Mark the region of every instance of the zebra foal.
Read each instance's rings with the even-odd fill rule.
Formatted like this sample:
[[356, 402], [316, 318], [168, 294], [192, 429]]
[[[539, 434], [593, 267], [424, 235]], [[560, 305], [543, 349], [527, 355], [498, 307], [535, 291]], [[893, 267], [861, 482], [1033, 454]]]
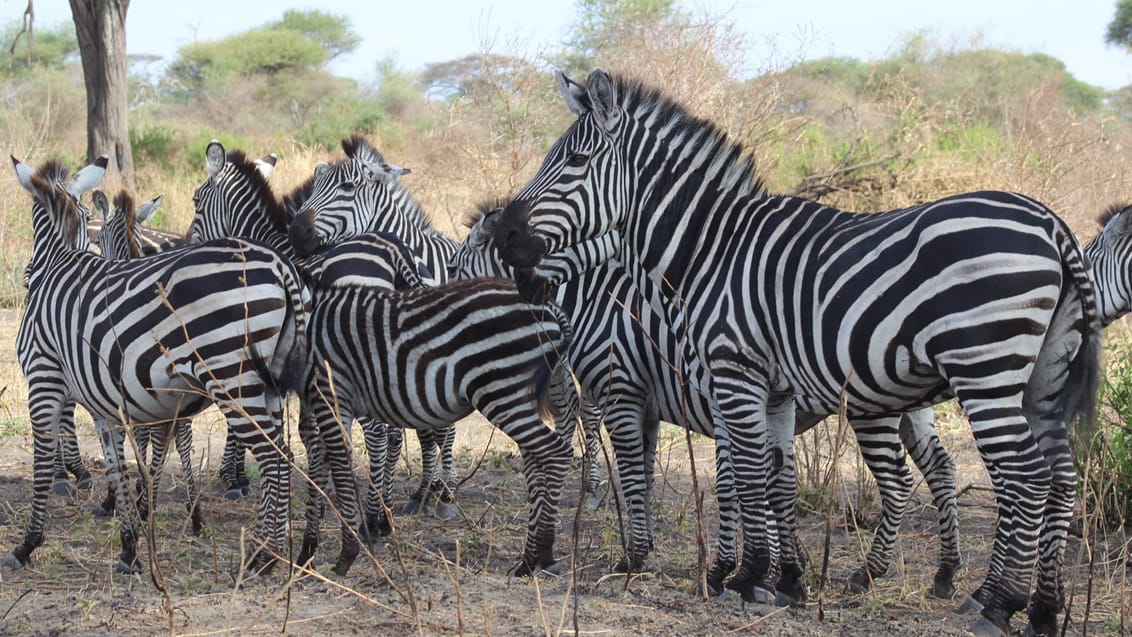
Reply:
[[[95, 419], [117, 501], [130, 502], [124, 478], [123, 428], [165, 424], [190, 416], [215, 402], [237, 435], [254, 450], [265, 480], [255, 531], [264, 546], [252, 549], [247, 564], [256, 573], [269, 569], [287, 540], [290, 469], [281, 421], [284, 393], [296, 386], [306, 366], [307, 294], [293, 268], [272, 250], [250, 242], [231, 239], [162, 253], [146, 259], [108, 261], [87, 251], [86, 211], [78, 202], [79, 195], [93, 187], [105, 172], [106, 156], [71, 179], [61, 164], [50, 160], [36, 171], [12, 157], [17, 180], [34, 198], [31, 215], [34, 239], [27, 306], [17, 337], [17, 356], [27, 379], [34, 444], [32, 509], [23, 541], [2, 559], [5, 566], [22, 567], [41, 543], [61, 414], [72, 401], [82, 403]], [[124, 572], [138, 571], [136, 508], [119, 505], [121, 550], [116, 568]]]
[[[361, 415], [404, 424], [425, 432], [441, 430], [476, 410], [520, 447], [530, 509], [527, 538], [517, 575], [555, 566], [553, 551], [558, 501], [572, 452], [562, 436], [540, 421], [540, 411], [546, 411], [547, 391], [553, 372], [569, 344], [570, 330], [561, 311], [551, 304], [530, 304], [520, 298], [512, 281], [482, 279], [405, 291], [312, 282], [313, 303], [310, 323], [311, 373], [306, 385], [305, 403], [315, 419], [343, 519], [342, 549], [333, 571], [344, 575], [360, 551], [353, 530], [358, 528], [351, 457], [342, 425]], [[311, 558], [319, 542], [319, 516], [313, 496], [308, 502], [306, 530], [299, 559], [302, 564]]]

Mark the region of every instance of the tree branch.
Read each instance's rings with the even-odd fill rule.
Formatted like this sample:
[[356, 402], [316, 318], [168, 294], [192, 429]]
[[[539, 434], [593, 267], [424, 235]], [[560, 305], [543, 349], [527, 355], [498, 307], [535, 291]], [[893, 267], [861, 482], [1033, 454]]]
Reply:
[[27, 63], [30, 68], [32, 62], [34, 50], [34, 13], [33, 0], [28, 0], [27, 5], [22, 17], [22, 25], [20, 31], [16, 33], [8, 50], [10, 55], [9, 66], [11, 65], [11, 58], [14, 58], [16, 48], [18, 44], [20, 37], [26, 33], [27, 45]]

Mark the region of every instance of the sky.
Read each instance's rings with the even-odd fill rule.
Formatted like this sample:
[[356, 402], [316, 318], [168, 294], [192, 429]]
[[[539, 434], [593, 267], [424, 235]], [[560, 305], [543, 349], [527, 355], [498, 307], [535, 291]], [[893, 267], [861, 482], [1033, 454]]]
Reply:
[[[1132, 54], [1103, 44], [1105, 30], [1114, 13], [1117, 0], [949, 0], [941, 3], [906, 0], [679, 0], [680, 6], [698, 16], [706, 12], [736, 26], [747, 52], [742, 73], [751, 74], [806, 59], [843, 55], [870, 62], [898, 51], [909, 35], [925, 29], [937, 45], [967, 47], [972, 43], [1025, 53], [1043, 52], [1062, 60], [1078, 79], [1110, 90], [1132, 84]], [[329, 69], [337, 74], [371, 82], [379, 61], [391, 57], [402, 71], [420, 71], [427, 63], [447, 61], [483, 51], [532, 55], [559, 49], [576, 14], [577, 3], [570, 0], [320, 0], [316, 2], [287, 0], [132, 0], [127, 16], [127, 53], [157, 55], [172, 61], [179, 47], [194, 41], [219, 39], [278, 19], [286, 9], [317, 9], [348, 17], [363, 43], [353, 53], [334, 61]], [[69, 3], [64, 0], [35, 1], [36, 22], [41, 28], [71, 20]], [[26, 4], [25, 0], [0, 0], [0, 21], [19, 19]]]

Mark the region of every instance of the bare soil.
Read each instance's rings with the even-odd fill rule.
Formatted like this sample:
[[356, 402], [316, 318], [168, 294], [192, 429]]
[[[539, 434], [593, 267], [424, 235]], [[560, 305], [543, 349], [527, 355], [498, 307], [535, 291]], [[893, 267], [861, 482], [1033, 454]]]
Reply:
[[[803, 609], [741, 604], [737, 599], [702, 599], [692, 593], [701, 562], [698, 546], [702, 537], [710, 564], [716, 535], [710, 443], [668, 426], [661, 434], [657, 486], [657, 542], [650, 573], [629, 578], [609, 572], [621, 553], [620, 519], [613, 498], [607, 496], [596, 510], [580, 506], [580, 470], [570, 475], [559, 523], [558, 556], [574, 566], [565, 575], [520, 579], [506, 575], [520, 554], [528, 515], [516, 447], [477, 415], [462, 421], [457, 442], [460, 517], [446, 521], [427, 515], [397, 515], [395, 533], [382, 541], [343, 578], [329, 573], [338, 545], [338, 523], [328, 516], [316, 573], [299, 574], [278, 567], [270, 577], [236, 587], [242, 540], [254, 523], [254, 501], [224, 501], [215, 471], [224, 436], [220, 416], [209, 410], [194, 422], [207, 528], [202, 538], [191, 537], [183, 507], [183, 484], [177, 462], [169, 462], [158, 496], [151, 558], [140, 577], [115, 574], [116, 524], [89, 513], [106, 486], [96, 470], [95, 489], [73, 497], [51, 496], [46, 543], [35, 552], [30, 568], [0, 571], [0, 634], [27, 635], [415, 634], [524, 635], [726, 635], [962, 635], [975, 618], [955, 613], [961, 599], [939, 600], [929, 595], [938, 552], [935, 515], [926, 487], [919, 483], [902, 532], [891, 573], [864, 596], [846, 593], [843, 582], [864, 557], [878, 505], [851, 444], [833, 461], [812, 451], [825, 449], [832, 424], [808, 439], [802, 474], [835, 467], [832, 511], [810, 496], [822, 510], [800, 514], [800, 533], [809, 556], [810, 603]], [[1087, 544], [1074, 537], [1067, 548], [1067, 591], [1072, 596], [1071, 631], [1122, 635], [1132, 599], [1127, 587], [1127, 553], [1122, 537], [1096, 538], [1091, 582]], [[0, 350], [0, 552], [7, 552], [21, 539], [30, 507], [31, 435], [26, 423], [26, 390], [11, 347]], [[945, 410], [939, 424], [944, 443], [955, 456], [960, 470], [960, 510], [965, 566], [957, 582], [960, 598], [979, 585], [988, 560], [995, 516], [989, 484], [964, 422]], [[393, 507], [403, 504], [419, 473], [419, 455], [410, 433]], [[98, 469], [101, 456], [88, 418], [78, 428], [88, 466]], [[302, 497], [292, 502], [293, 551], [300, 544]], [[13, 335], [18, 315], [0, 314], [0, 335]], [[828, 541], [828, 582], [819, 578]], [[299, 467], [305, 463], [296, 434], [293, 444]]]

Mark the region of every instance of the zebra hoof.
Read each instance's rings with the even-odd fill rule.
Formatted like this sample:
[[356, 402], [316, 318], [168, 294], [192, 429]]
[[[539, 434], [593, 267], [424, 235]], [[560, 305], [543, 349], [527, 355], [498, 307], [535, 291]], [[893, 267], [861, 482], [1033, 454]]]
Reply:
[[411, 500], [402, 507], [401, 514], [414, 515], [423, 511], [423, 502], [416, 500]]
[[442, 502], [437, 504], [434, 515], [438, 518], [444, 520], [449, 520], [455, 518], [458, 513], [458, 509], [455, 504]]
[[136, 561], [131, 564], [120, 558], [118, 559], [116, 566], [116, 572], [127, 575], [135, 575], [140, 573], [140, 566]]
[[68, 497], [73, 497], [77, 496], [77, 490], [72, 485], [69, 480], [56, 480], [53, 484], [53, 492], [58, 495]]
[[236, 501], [241, 500], [247, 495], [242, 488], [237, 486], [237, 487], [228, 488], [224, 493], [224, 499], [231, 501]]
[[92, 515], [98, 518], [110, 518], [113, 514], [113, 509], [108, 509], [104, 504], [100, 503], [100, 504], [92, 508], [91, 511]]
[[556, 576], [560, 575], [566, 571], [566, 564], [556, 561], [548, 561], [542, 564], [538, 564], [538, 560], [533, 560], [529, 562], [524, 559], [519, 562], [509, 570], [508, 575], [516, 577], [530, 577], [538, 573], [543, 573]]
[[984, 616], [980, 616], [968, 631], [976, 637], [1003, 637], [1008, 633], [1003, 628], [997, 625], [992, 621]]
[[90, 490], [93, 486], [93, 482], [92, 478], [89, 473], [77, 478], [76, 482], [76, 486], [81, 490]]
[[868, 573], [863, 571], [858, 571], [851, 575], [846, 584], [847, 591], [859, 595], [868, 593], [872, 588], [871, 583], [871, 579]]
[[0, 564], [3, 568], [15, 570], [22, 568], [27, 565], [23, 562], [12, 553], [8, 553], [3, 558]]
[[984, 605], [972, 596], [968, 596], [956, 611], [959, 614], [969, 614], [983, 611]]
[[805, 599], [800, 599], [782, 591], [778, 591], [775, 593], [774, 602], [775, 606], [780, 607], [789, 607], [800, 608], [805, 607], [806, 604]]
[[933, 582], [932, 593], [934, 597], [941, 599], [951, 599], [954, 595], [956, 590], [953, 582], [948, 579], [941, 578], [937, 575]]

